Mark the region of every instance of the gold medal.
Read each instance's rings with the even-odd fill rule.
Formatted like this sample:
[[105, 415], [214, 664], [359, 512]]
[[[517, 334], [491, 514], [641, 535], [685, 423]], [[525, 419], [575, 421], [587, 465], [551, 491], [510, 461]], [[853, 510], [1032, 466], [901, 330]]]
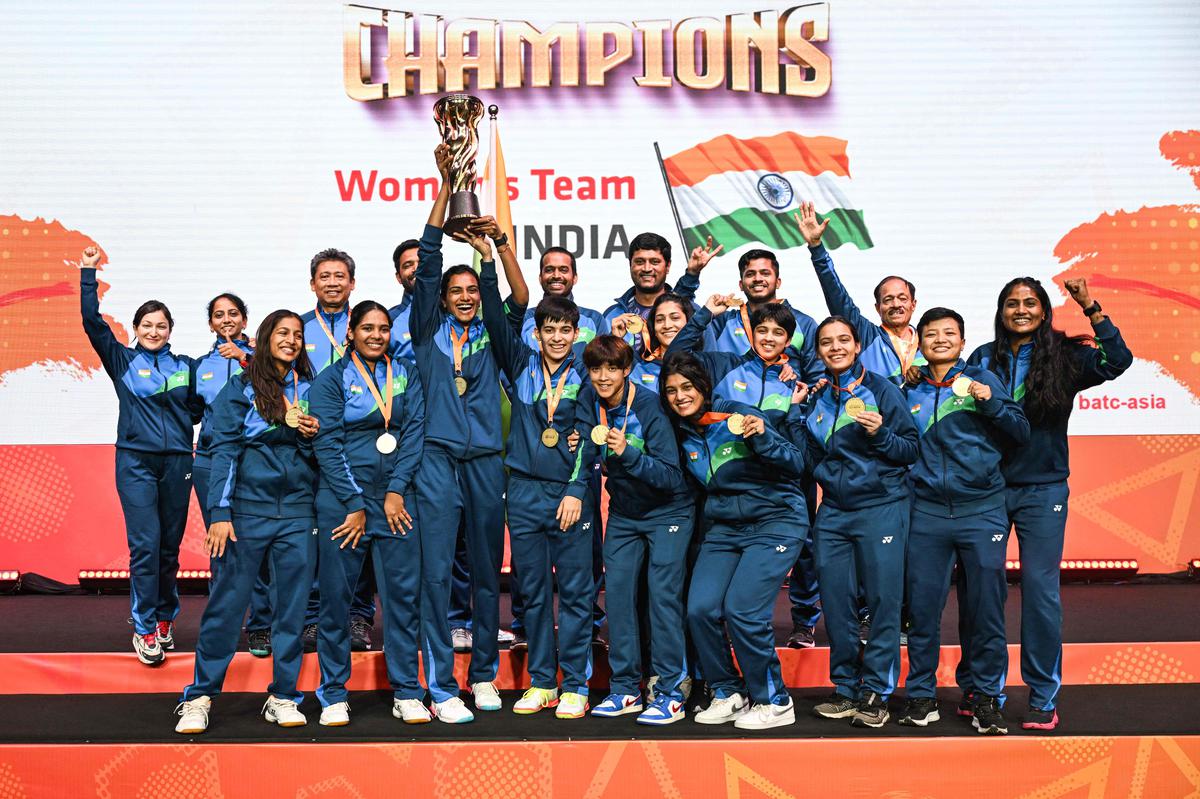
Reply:
[[866, 403], [861, 399], [856, 397], [852, 397], [845, 402], [845, 413], [851, 418], [856, 418], [858, 415], [866, 410]]
[[298, 405], [294, 405], [289, 407], [285, 415], [285, 422], [288, 427], [294, 428], [298, 428], [303, 414]]
[[391, 434], [385, 432], [378, 437], [376, 441], [376, 448], [380, 453], [385, 455], [390, 454], [397, 449], [397, 439]]
[[457, 392], [459, 396], [464, 396], [468, 388], [468, 383], [466, 379], [460, 375], [455, 377], [454, 381]]
[[541, 443], [548, 448], [552, 448], [556, 447], [560, 439], [560, 435], [558, 431], [553, 428], [545, 428], [541, 435]]
[[744, 299], [731, 295], [727, 298], [726, 305], [732, 309], [739, 309], [743, 307], [745, 303]]
[[608, 425], [598, 424], [592, 428], [590, 435], [592, 442], [598, 446], [604, 446], [607, 440], [609, 429]]
[[626, 327], [628, 332], [635, 334], [640, 334], [644, 328], [644, 320], [639, 316], [634, 316], [628, 320]]
[[726, 424], [729, 430], [736, 435], [744, 435], [745, 415], [738, 413], [734, 413], [726, 418]]
[[961, 376], [954, 380], [951, 386], [952, 393], [958, 397], [964, 397], [968, 396], [972, 381], [969, 377]]

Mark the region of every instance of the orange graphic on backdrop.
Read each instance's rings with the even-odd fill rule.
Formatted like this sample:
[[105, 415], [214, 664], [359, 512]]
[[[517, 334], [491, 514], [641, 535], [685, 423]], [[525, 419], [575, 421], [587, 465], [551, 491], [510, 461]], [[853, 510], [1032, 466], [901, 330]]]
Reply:
[[[1074, 261], [1069, 268], [1055, 277], [1057, 282], [1076, 277], [1086, 277], [1105, 309], [1120, 326], [1127, 343], [1138, 358], [1157, 362], [1195, 395], [1200, 395], [1200, 206], [1171, 205], [1105, 213], [1092, 222], [1075, 227], [1058, 242], [1053, 254], [1062, 262]], [[1160, 139], [1160, 153], [1174, 164], [1190, 172], [1195, 183], [1200, 188], [1200, 131], [1170, 132]], [[1068, 312], [1060, 314], [1069, 333], [1091, 332], [1082, 315]]]
[[[83, 249], [97, 243], [80, 232], [66, 229], [60, 222], [47, 222], [42, 219], [26, 220], [16, 216], [0, 215], [0, 380], [7, 373], [39, 363], [47, 363], [77, 366], [89, 371], [101, 368], [100, 362], [87, 340], [79, 320], [78, 260]], [[127, 342], [129, 337], [120, 325], [108, 318], [117, 338]], [[109, 286], [100, 282], [101, 297]]]

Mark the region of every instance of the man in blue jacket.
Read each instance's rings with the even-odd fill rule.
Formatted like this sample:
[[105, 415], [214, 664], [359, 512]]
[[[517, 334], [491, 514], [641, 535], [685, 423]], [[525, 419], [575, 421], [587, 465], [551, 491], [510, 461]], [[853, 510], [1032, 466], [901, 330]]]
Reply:
[[[638, 317], [641, 321], [626, 325], [625, 341], [638, 352], [644, 345], [643, 333], [656, 299], [664, 293], [672, 292], [693, 301], [699, 284], [698, 278], [691, 272], [685, 272], [678, 285], [674, 288], [665, 281], [670, 270], [672, 247], [668, 241], [657, 233], [647, 232], [636, 235], [629, 245], [628, 253], [632, 286], [621, 295], [615, 298], [613, 304], [603, 314], [606, 330], [611, 330], [613, 321], [619, 317]], [[703, 253], [704, 264], [717, 254], [717, 251], [706, 251], [702, 248], [696, 248]], [[694, 253], [692, 261], [698, 257]]]
[[1008, 665], [1004, 613], [1006, 594], [1005, 554], [1010, 526], [1005, 511], [1005, 485], [1000, 466], [1004, 449], [1024, 445], [1029, 439], [1029, 421], [997, 377], [987, 370], [966, 365], [960, 357], [965, 342], [962, 317], [948, 308], [932, 308], [923, 315], [917, 328], [927, 365], [921, 369], [921, 381], [908, 389], [906, 397], [921, 437], [920, 455], [910, 474], [914, 497], [910, 526], [907, 578], [912, 625], [907, 642], [910, 668], [906, 684], [908, 700], [899, 723], [922, 727], [940, 719], [936, 698], [936, 676], [940, 652], [940, 620], [956, 558], [966, 583], [967, 603], [959, 612], [968, 615], [971, 682], [977, 694], [972, 709], [974, 726], [981, 734], [1006, 734], [1007, 725], [1001, 711]]

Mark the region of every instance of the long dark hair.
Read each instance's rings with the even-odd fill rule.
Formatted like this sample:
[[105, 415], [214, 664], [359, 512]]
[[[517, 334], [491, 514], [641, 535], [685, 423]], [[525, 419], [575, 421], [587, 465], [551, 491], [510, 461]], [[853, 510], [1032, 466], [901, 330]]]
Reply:
[[665, 389], [668, 377], [678, 374], [684, 377], [694, 385], [704, 398], [702, 405], [702, 412], [708, 411], [712, 407], [713, 387], [712, 378], [703, 364], [694, 354], [684, 351], [671, 353], [664, 361], [659, 374], [659, 393], [662, 403], [670, 418], [680, 418], [667, 401]]
[[[282, 319], [292, 318], [298, 321], [303, 331], [303, 322], [298, 314], [286, 309], [281, 309], [268, 314], [262, 321], [257, 331], [255, 340], [258, 346], [245, 372], [245, 377], [253, 387], [255, 394], [255, 405], [264, 420], [275, 425], [283, 424], [286, 411], [280, 386], [280, 378], [277, 369], [277, 360], [272, 354], [270, 345], [272, 333]], [[301, 380], [312, 380], [312, 370], [307, 351], [301, 342], [300, 350], [292, 366]]]
[[1002, 377], [1006, 377], [1011, 367], [1012, 349], [1012, 335], [1003, 323], [1003, 310], [1007, 298], [1016, 287], [1025, 286], [1035, 293], [1044, 313], [1043, 321], [1034, 332], [1032, 339], [1033, 347], [1029, 369], [1025, 382], [1026, 390], [1023, 400], [1024, 411], [1032, 424], [1047, 423], [1063, 418], [1070, 412], [1080, 373], [1080, 367], [1073, 355], [1072, 348], [1080, 345], [1086, 337], [1071, 338], [1052, 327], [1053, 311], [1047, 292], [1039, 281], [1031, 276], [1012, 278], [1002, 289], [998, 297], [994, 323], [994, 339], [991, 368]]
[[661, 345], [655, 327], [655, 317], [660, 306], [666, 303], [674, 303], [680, 307], [685, 317], [685, 324], [690, 321], [694, 313], [694, 307], [692, 302], [673, 292], [664, 292], [654, 301], [649, 317], [648, 324], [652, 349]]
[[388, 309], [378, 302], [371, 300], [363, 300], [356, 304], [351, 310], [347, 327], [347, 343], [349, 343], [349, 337], [350, 331], [354, 330], [363, 320], [367, 314], [373, 311], [379, 311], [383, 313], [385, 317], [389, 319], [390, 325], [390, 315]]

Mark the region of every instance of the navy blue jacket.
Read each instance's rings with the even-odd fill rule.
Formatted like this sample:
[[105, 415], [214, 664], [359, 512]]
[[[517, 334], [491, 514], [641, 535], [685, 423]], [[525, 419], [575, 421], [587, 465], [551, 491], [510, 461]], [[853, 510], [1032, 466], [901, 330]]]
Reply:
[[[723, 420], [702, 427], [685, 420], [678, 420], [679, 439], [686, 469], [704, 489], [706, 496], [703, 515], [707, 526], [715, 522], [730, 526], [748, 526], [775, 531], [790, 532], [804, 538], [808, 527], [808, 518], [804, 494], [797, 482], [805, 472], [803, 452], [768, 424], [764, 425], [764, 433], [747, 439], [733, 433]], [[751, 406], [719, 398], [712, 400], [711, 412], [725, 414], [763, 415]]]
[[[311, 363], [314, 375], [318, 375], [326, 368], [341, 358], [346, 349], [346, 340], [349, 317], [349, 304], [331, 315], [320, 310], [319, 306], [301, 316], [301, 320], [303, 324], [304, 344]], [[317, 318], [318, 312], [337, 344], [336, 348]]]
[[[707, 321], [702, 323], [704, 348], [711, 352], [729, 353], [739, 356], [746, 356], [753, 353], [749, 331], [745, 331], [740, 308], [732, 308], [714, 317], [706, 308], [700, 308], [696, 314], [705, 313]], [[782, 301], [782, 305], [790, 310], [796, 322], [796, 328], [789, 344], [785, 350], [793, 369], [802, 381], [811, 384], [823, 375], [824, 367], [816, 355], [816, 323], [813, 318]]]
[[400, 303], [389, 309], [389, 317], [392, 325], [389, 352], [394, 357], [403, 358], [410, 361], [416, 360], [411, 340], [410, 323], [412, 296], [406, 291]]
[[566, 440], [576, 425], [576, 404], [585, 380], [581, 359], [575, 352], [550, 375], [553, 389], [566, 372], [562, 396], [556, 408], [552, 427], [561, 434], [554, 448], [544, 447], [540, 438], [547, 425], [547, 391], [540, 353], [525, 343], [513, 329], [504, 311], [505, 302], [501, 302], [495, 263], [486, 260], [481, 264], [480, 283], [483, 317], [495, 356], [512, 387], [509, 396], [511, 404], [509, 437], [507, 441], [505, 463], [512, 473], [528, 478], [560, 483], [572, 483], [566, 494], [583, 499], [591, 469], [584, 468], [582, 447], [571, 453]]
[[[230, 521], [233, 514], [279, 519], [301, 519], [312, 525], [314, 516], [314, 488], [316, 481], [316, 466], [310, 442], [295, 429], [284, 425], [273, 425], [263, 419], [255, 405], [255, 391], [245, 373], [227, 382], [214, 403], [211, 477], [208, 500], [211, 521]], [[280, 383], [280, 389], [290, 402], [298, 402], [301, 411], [308, 412], [310, 383], [300, 379], [297, 391], [290, 371]]]
[[[201, 468], [209, 465], [212, 442], [212, 426], [213, 404], [217, 396], [231, 378], [241, 373], [243, 368], [239, 362], [220, 355], [218, 348], [227, 342], [224, 337], [218, 337], [209, 353], [197, 361], [195, 367], [195, 392], [197, 401], [203, 405], [201, 424], [196, 449], [196, 467]], [[248, 340], [243, 338], [233, 342], [249, 356], [253, 354], [253, 349], [249, 344]]]
[[[1007, 452], [1001, 468], [1008, 485], [1038, 485], [1066, 480], [1069, 475], [1068, 431], [1069, 410], [1058, 419], [1031, 424], [1030, 445]], [[1096, 347], [1078, 343], [1071, 351], [1079, 367], [1079, 378], [1072, 391], [1078, 392], [1118, 377], [1132, 365], [1133, 357], [1116, 326], [1107, 317], [1094, 326]], [[1026, 378], [1035, 345], [1031, 342], [1020, 347], [1015, 359], [1008, 353], [1003, 353], [1000, 361], [995, 358], [994, 342], [989, 342], [974, 351], [967, 362], [997, 374], [1005, 387], [1018, 402], [1023, 402], [1026, 394]], [[1075, 404], [1071, 396], [1071, 410]]]
[[464, 328], [454, 317], [442, 308], [439, 289], [442, 272], [442, 229], [427, 224], [419, 244], [419, 261], [410, 319], [412, 342], [429, 412], [426, 419], [426, 444], [442, 448], [458, 459], [468, 459], [482, 455], [499, 453], [502, 447], [501, 408], [499, 374], [487, 331], [478, 316], [467, 325], [468, 339], [463, 347], [462, 372], [469, 385], [466, 394], [460, 397], [456, 390], [451, 330], [460, 335]]
[[[606, 330], [611, 332], [611, 323], [619, 316], [627, 313], [638, 315], [647, 321], [652, 307], [639, 305], [635, 298], [636, 291], [632, 286], [621, 295], [615, 298], [613, 304], [602, 314]], [[674, 288], [669, 284], [664, 284], [664, 292], [676, 294], [693, 302], [699, 287], [699, 278], [685, 271]], [[633, 347], [636, 355], [644, 348], [639, 336], [627, 331], [623, 339]]]
[[[386, 429], [397, 438], [398, 448], [390, 454], [381, 454], [376, 447], [376, 440], [385, 432], [382, 415], [370, 389], [349, 353], [315, 379], [309, 394], [310, 413], [320, 421], [319, 433], [313, 438], [313, 448], [321, 471], [316, 502], [321, 509], [347, 513], [366, 509], [364, 497], [381, 502], [387, 492], [408, 495], [423, 452], [425, 415], [424, 397], [415, 365], [400, 358], [392, 358], [392, 383], [391, 416]], [[381, 396], [385, 396], [387, 364], [381, 360], [374, 365], [374, 382]], [[364, 368], [371, 369], [368, 361], [362, 361]]]
[[[830, 314], [844, 316], [858, 333], [862, 347], [859, 360], [869, 371], [886, 378], [900, 388], [905, 382], [901, 359], [886, 329], [876, 322], [864, 318], [836, 274], [831, 257], [823, 244], [809, 250]], [[918, 349], [911, 364], [922, 366], [927, 362]], [[914, 346], [919, 342], [915, 329], [909, 326]]]
[[[923, 381], [907, 388], [906, 399], [921, 436], [919, 458], [910, 472], [915, 508], [930, 514], [951, 518], [976, 514], [1005, 506], [1004, 481], [1000, 468], [1003, 452], [1007, 447], [1024, 445], [1029, 439], [1029, 424], [1019, 404], [1013, 400], [995, 375], [978, 367], [968, 366], [961, 359], [945, 374], [944, 386], [933, 385], [927, 366], [922, 367]], [[949, 383], [962, 375], [989, 386], [993, 396], [985, 402], [976, 402], [972, 396], [955, 397]]]
[[96, 268], [82, 268], [80, 272], [81, 313], [84, 330], [117, 392], [119, 411], [116, 444], [118, 448], [142, 452], [191, 454], [193, 450], [193, 426], [200, 418], [200, 409], [194, 393], [194, 359], [172, 353], [168, 343], [153, 353], [140, 345], [127, 347], [117, 340], [100, 312]]
[[[586, 475], [588, 466], [600, 458], [607, 475], [610, 511], [623, 517], [638, 520], [671, 517], [692, 513], [693, 503], [680, 466], [679, 451], [671, 424], [662, 408], [657, 394], [640, 389], [635, 391], [627, 422], [625, 410], [628, 395], [614, 408], [606, 408], [607, 425], [620, 429], [624, 424], [627, 446], [619, 457], [606, 446], [600, 448], [591, 441], [590, 432], [599, 422], [600, 401], [589, 382], [583, 390], [577, 407], [578, 429], [581, 435], [580, 454], [581, 472]], [[632, 384], [626, 384], [627, 392]]]
[[[754, 408], [772, 424], [780, 428], [789, 409], [794, 383], [780, 380], [781, 363], [769, 365], [751, 348], [744, 353], [734, 353], [729, 351], [701, 350], [705, 332], [714, 318], [706, 306], [698, 310], [671, 343], [666, 354], [683, 351], [693, 352], [705, 365], [713, 380], [713, 396], [748, 405]], [[789, 354], [789, 362], [798, 375], [803, 372], [799, 363], [791, 363]]]
[[[857, 362], [839, 376], [827, 374], [831, 384], [815, 394], [803, 411], [801, 405], [794, 406], [788, 417], [793, 442], [804, 442], [806, 462], [823, 491], [823, 501], [840, 510], [856, 510], [908, 498], [910, 493], [907, 477], [908, 468], [917, 460], [919, 435], [902, 391], [886, 379], [867, 370]], [[872, 437], [844, 411], [850, 395], [862, 400], [867, 410], [882, 414], [883, 424]], [[848, 394], [832, 387], [848, 388], [861, 377], [862, 381]]]

